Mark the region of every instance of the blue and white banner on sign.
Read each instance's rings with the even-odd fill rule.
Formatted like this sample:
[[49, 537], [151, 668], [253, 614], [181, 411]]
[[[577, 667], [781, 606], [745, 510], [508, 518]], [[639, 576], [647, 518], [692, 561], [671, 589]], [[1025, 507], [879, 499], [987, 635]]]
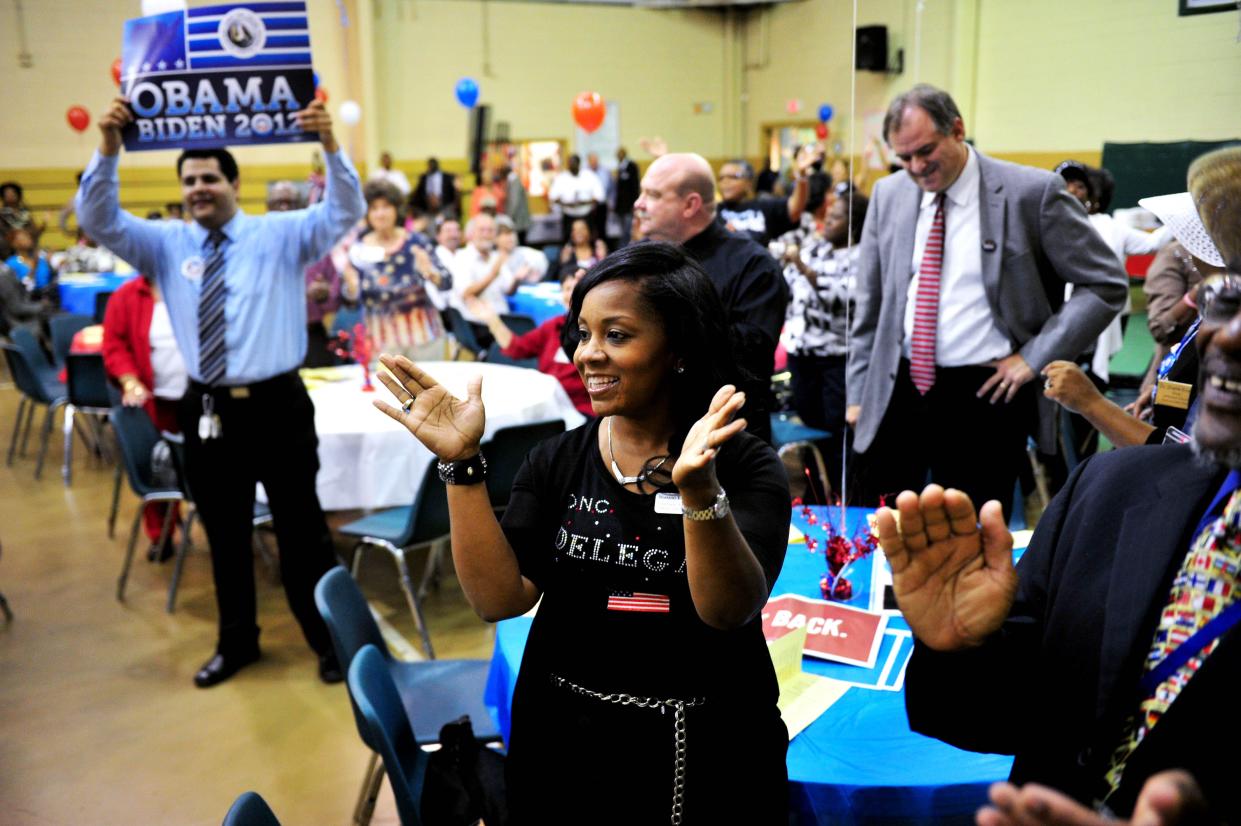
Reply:
[[122, 131], [126, 150], [206, 148], [245, 144], [281, 143], [318, 140], [318, 135], [303, 133], [292, 116], [313, 101], [315, 94], [307, 12], [304, 0], [293, 2], [252, 2], [205, 6], [129, 20], [125, 23], [122, 48], [122, 92], [129, 98], [136, 120]]

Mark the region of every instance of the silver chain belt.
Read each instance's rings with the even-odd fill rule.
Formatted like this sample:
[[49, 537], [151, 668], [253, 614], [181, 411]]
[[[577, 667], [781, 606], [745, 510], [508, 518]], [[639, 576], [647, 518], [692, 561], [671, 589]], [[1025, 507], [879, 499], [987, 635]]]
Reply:
[[706, 702], [705, 698], [694, 698], [686, 700], [636, 696], [624, 693], [604, 693], [591, 690], [552, 673], [550, 677], [552, 684], [583, 696], [607, 703], [644, 708], [658, 708], [664, 714], [669, 707], [674, 710], [674, 730], [675, 750], [673, 796], [670, 822], [675, 826], [681, 825], [683, 814], [683, 798], [686, 763], [686, 738], [685, 709], [702, 706]]

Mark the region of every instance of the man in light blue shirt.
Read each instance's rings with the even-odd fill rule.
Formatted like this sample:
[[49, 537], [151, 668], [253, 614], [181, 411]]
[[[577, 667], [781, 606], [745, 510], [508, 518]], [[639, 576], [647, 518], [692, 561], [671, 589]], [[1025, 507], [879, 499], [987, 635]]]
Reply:
[[134, 117], [125, 99], [117, 98], [99, 123], [103, 141], [83, 176], [75, 205], [82, 228], [141, 272], [152, 275], [168, 308], [174, 334], [192, 380], [177, 410], [185, 437], [187, 478], [211, 545], [220, 626], [217, 652], [194, 677], [199, 688], [222, 682], [259, 657], [251, 536], [255, 482], [263, 482], [273, 514], [280, 551], [281, 572], [288, 600], [309, 644], [319, 656], [319, 675], [329, 683], [342, 679], [327, 631], [313, 603], [313, 587], [337, 559], [315, 488], [318, 460], [313, 406], [296, 371], [304, 359], [307, 342], [304, 267], [321, 258], [366, 212], [356, 172], [333, 138], [330, 116], [318, 101], [296, 115], [302, 129], [319, 133], [328, 169], [327, 191], [322, 202], [303, 210], [249, 217], [239, 209], [240, 178], [236, 163], [226, 150], [185, 150], [177, 160], [177, 170], [191, 223], [141, 220], [120, 208], [117, 171], [122, 127]]

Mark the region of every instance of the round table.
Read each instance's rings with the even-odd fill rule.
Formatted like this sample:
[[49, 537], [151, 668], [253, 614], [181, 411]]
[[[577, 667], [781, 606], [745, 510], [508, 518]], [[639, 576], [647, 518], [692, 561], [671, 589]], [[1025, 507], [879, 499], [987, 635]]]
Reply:
[[[402, 426], [371, 406], [373, 398], [391, 402], [393, 396], [376, 380], [374, 392], [363, 392], [361, 367], [351, 366], [302, 371], [315, 409], [315, 423], [319, 441], [320, 470], [316, 481], [320, 502], [325, 510], [372, 509], [408, 505], [413, 501], [425, 471], [433, 456]], [[465, 398], [468, 379], [476, 375], [483, 375], [483, 399], [486, 410], [485, 441], [500, 428], [551, 420], [563, 420], [568, 430], [586, 421], [555, 378], [529, 369], [473, 362], [426, 362], [419, 365], [458, 397]]]
[[[973, 813], [985, 802], [988, 785], [1008, 777], [1012, 757], [967, 752], [910, 731], [904, 709], [904, 671], [914, 644], [906, 622], [894, 611], [890, 617], [873, 669], [805, 657], [802, 664], [805, 671], [854, 684], [844, 696], [790, 742], [787, 759], [790, 784], [790, 823], [806, 824], [973, 823]], [[532, 619], [523, 617], [499, 622], [485, 699], [507, 740], [511, 725], [511, 700]], [[788, 545], [784, 567], [772, 591], [773, 597], [789, 592], [820, 599], [818, 580], [825, 566], [822, 551], [810, 553], [803, 542]], [[870, 608], [874, 556], [853, 563], [845, 573], [854, 585], [853, 596], [846, 604], [865, 609]], [[806, 535], [823, 537], [827, 509], [820, 507], [794, 508], [793, 525]], [[849, 508], [845, 535], [851, 536], [864, 525], [869, 509]], [[829, 517], [838, 523], [840, 511], [834, 507]]]
[[561, 299], [561, 285], [555, 282], [541, 282], [537, 284], [524, 284], [518, 287], [517, 291], [507, 298], [512, 313], [530, 316], [538, 325], [549, 319], [566, 314], [566, 309]]
[[57, 280], [57, 285], [61, 309], [68, 313], [80, 315], [93, 316], [95, 312], [95, 295], [106, 292], [113, 292], [133, 277], [135, 273], [131, 270], [123, 273], [69, 273], [60, 275]]

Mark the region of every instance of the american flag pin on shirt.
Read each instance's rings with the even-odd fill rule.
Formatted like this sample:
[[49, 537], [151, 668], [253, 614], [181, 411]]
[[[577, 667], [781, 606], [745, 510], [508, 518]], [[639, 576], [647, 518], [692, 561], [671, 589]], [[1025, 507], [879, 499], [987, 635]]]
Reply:
[[670, 601], [668, 596], [663, 595], [620, 590], [614, 590], [609, 595], [607, 602], [607, 610], [611, 611], [665, 613], [670, 612]]

